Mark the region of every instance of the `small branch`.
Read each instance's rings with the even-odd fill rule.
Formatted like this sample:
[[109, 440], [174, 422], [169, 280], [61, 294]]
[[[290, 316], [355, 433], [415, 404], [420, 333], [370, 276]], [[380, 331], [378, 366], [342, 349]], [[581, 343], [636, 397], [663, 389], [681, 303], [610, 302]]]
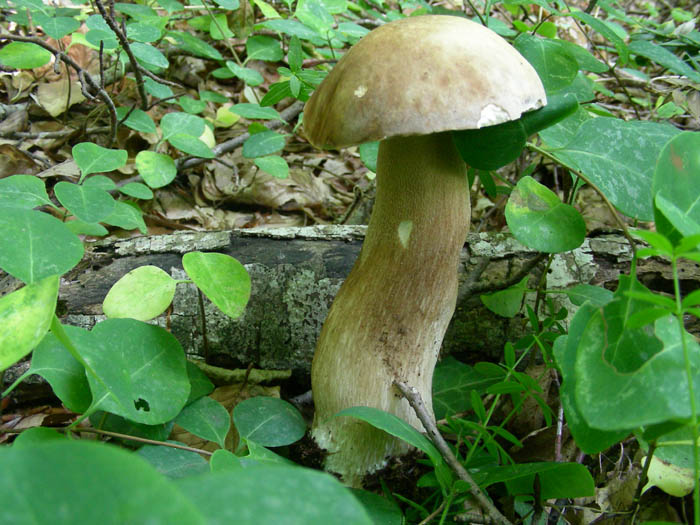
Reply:
[[107, 13], [101, 0], [93, 0], [98, 9], [102, 17], [110, 28], [116, 35], [122, 47], [126, 53], [132, 66], [140, 99], [141, 99], [141, 109], [145, 111], [148, 106], [148, 98], [146, 94], [142, 72], [125, 35], [116, 23], [112, 16]]
[[462, 481], [466, 482], [469, 486], [471, 494], [492, 522], [503, 525], [512, 525], [510, 521], [504, 516], [499, 511], [474, 481], [470, 475], [454, 454], [438, 430], [433, 418], [428, 412], [417, 389], [400, 381], [394, 381], [394, 385], [398, 388], [409, 403], [426, 430], [431, 440], [439, 451], [446, 462]]
[[4, 39], [13, 41], [34, 43], [47, 50], [53, 54], [57, 60], [61, 60], [71, 66], [76, 72], [80, 78], [84, 93], [88, 99], [95, 98], [87, 92], [87, 85], [98, 95], [107, 106], [109, 110], [111, 123], [110, 134], [110, 144], [116, 140], [117, 122], [116, 109], [111, 98], [95, 79], [68, 55], [61, 52], [50, 45], [40, 38], [36, 37], [27, 37], [2, 33], [0, 36], [0, 40]]
[[[298, 101], [293, 104], [281, 112], [282, 121], [274, 121], [264, 125], [270, 130], [277, 129], [287, 124], [287, 122], [297, 116], [302, 110], [304, 106], [304, 102]], [[234, 150], [242, 145], [251, 135], [246, 132], [230, 140], [217, 145], [212, 149], [217, 157], [223, 154]], [[183, 170], [197, 166], [205, 162], [210, 159], [198, 158], [190, 158], [186, 159], [179, 159], [177, 164], [178, 172], [182, 172]]]
[[84, 433], [93, 433], [101, 435], [134, 441], [146, 444], [169, 447], [188, 451], [200, 454], [206, 456], [211, 456], [214, 454], [208, 451], [174, 443], [159, 441], [115, 432], [92, 428], [85, 428], [80, 427], [72, 429], [73, 432]]

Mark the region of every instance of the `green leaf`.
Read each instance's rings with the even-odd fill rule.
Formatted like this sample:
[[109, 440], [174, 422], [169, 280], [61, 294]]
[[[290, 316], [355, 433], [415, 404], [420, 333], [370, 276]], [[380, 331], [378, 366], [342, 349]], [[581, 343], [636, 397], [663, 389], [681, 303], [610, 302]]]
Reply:
[[576, 77], [578, 72], [578, 62], [566, 47], [560, 45], [558, 41], [539, 37], [524, 32], [516, 38], [513, 45], [536, 70], [548, 94], [558, 91], [570, 85]]
[[223, 449], [216, 449], [210, 459], [209, 464], [212, 472], [225, 472], [242, 468], [242, 461], [239, 457], [227, 450]]
[[700, 82], [700, 73], [696, 71], [689, 65], [664, 47], [649, 41], [640, 39], [630, 41], [629, 48], [633, 54], [640, 55], [649, 59], [664, 67], [674, 73], [687, 77], [694, 82]]
[[[89, 419], [94, 426], [109, 431], [130, 436], [142, 438], [157, 441], [167, 441], [168, 437], [171, 433], [174, 425], [173, 421], [155, 425], [149, 425], [137, 423], [117, 415], [101, 411], [96, 411], [91, 414]], [[143, 443], [124, 438], [118, 441], [124, 445], [133, 448], [142, 447]]]
[[231, 425], [231, 418], [226, 408], [218, 402], [209, 397], [204, 396], [186, 406], [177, 417], [175, 422], [189, 432], [199, 437], [218, 444], [222, 448], [226, 447], [225, 440]]
[[[361, 505], [349, 490], [328, 474], [294, 466], [276, 465], [221, 471], [206, 475], [188, 477], [177, 481], [177, 486], [197, 507], [209, 523], [227, 523], [239, 525], [255, 525], [279, 523], [283, 515], [285, 525], [327, 525], [333, 523], [360, 525], [371, 525], [372, 523]], [[270, 492], [270, 487], [274, 487], [274, 498]]]
[[549, 150], [553, 155], [565, 163], [580, 170], [599, 187], [619, 210], [629, 216], [644, 220], [653, 220], [652, 197], [652, 178], [655, 161], [664, 145], [680, 131], [670, 125], [644, 121], [625, 121], [614, 118], [596, 118], [582, 123], [573, 139], [565, 147]]
[[248, 103], [242, 103], [234, 105], [229, 110], [247, 119], [256, 119], [265, 120], [269, 119], [278, 120], [282, 120], [280, 114], [273, 107], [262, 107], [258, 104]]
[[141, 151], [136, 155], [135, 162], [136, 167], [139, 173], [146, 183], [152, 188], [159, 188], [167, 185], [172, 182], [177, 174], [177, 169], [174, 161], [170, 156], [150, 151]]
[[462, 157], [471, 167], [483, 170], [495, 170], [515, 160], [520, 154], [529, 136], [556, 123], [565, 118], [577, 109], [578, 103], [575, 97], [570, 94], [556, 94], [548, 97], [548, 102], [545, 107], [525, 113], [519, 119], [478, 129], [462, 130], [452, 132], [453, 140]]
[[106, 296], [103, 303], [103, 310], [105, 315], [110, 318], [131, 318], [143, 321], [147, 321], [156, 317], [165, 311], [171, 303], [175, 293], [176, 281], [160, 268], [153, 266], [141, 266], [127, 273], [112, 286]]
[[491, 311], [502, 317], [511, 318], [515, 316], [521, 309], [523, 299], [527, 288], [527, 284], [529, 277], [525, 277], [518, 283], [506, 289], [488, 294], [484, 294], [480, 296], [482, 303]]
[[285, 144], [285, 136], [273, 131], [264, 131], [252, 135], [246, 140], [243, 146], [243, 156], [247, 158], [253, 158], [267, 155], [275, 153], [283, 149]]
[[256, 70], [241, 66], [232, 61], [227, 61], [226, 64], [227, 68], [238, 78], [244, 81], [248, 85], [253, 87], [262, 84], [263, 80], [264, 80], [261, 74]]
[[268, 36], [258, 35], [252, 35], [246, 41], [247, 60], [258, 60], [274, 62], [281, 61], [284, 55], [279, 40]]
[[198, 399], [211, 393], [214, 389], [214, 385], [200, 368], [192, 361], [188, 360], [186, 364], [187, 368], [188, 377], [190, 384], [190, 393], [188, 397], [188, 404]]
[[135, 22], [127, 25], [127, 38], [134, 41], [145, 43], [156, 42], [161, 36], [161, 30], [158, 28], [148, 24]]
[[682, 329], [673, 315], [660, 318], [652, 325], [634, 330], [626, 326], [627, 320], [636, 312], [647, 308], [645, 303], [635, 303], [634, 299], [623, 296], [626, 291], [644, 288], [630, 277], [622, 278], [615, 300], [593, 314], [582, 335], [577, 349], [575, 394], [578, 406], [589, 425], [606, 430], [626, 429], [691, 417], [681, 330], [684, 336], [695, 380], [696, 404], [700, 399], [700, 373], [700, 348], [693, 338]]
[[37, 24], [41, 26], [43, 30], [47, 35], [55, 40], [59, 40], [70, 33], [77, 30], [80, 26], [80, 22], [75, 18], [60, 16], [54, 17], [50, 17], [40, 13], [34, 13], [33, 17], [33, 21]]
[[295, 13], [296, 18], [305, 25], [313, 29], [319, 35], [325, 37], [329, 31], [333, 28], [335, 21], [333, 17], [321, 0], [301, 0], [297, 2], [297, 7]]
[[556, 339], [553, 348], [553, 352], [562, 374], [563, 381], [560, 390], [560, 396], [566, 419], [567, 424], [577, 445], [587, 454], [596, 454], [608, 448], [626, 437], [631, 431], [626, 429], [611, 431], [603, 431], [591, 427], [583, 417], [575, 396], [576, 376], [576, 354], [578, 345], [587, 323], [595, 312], [596, 308], [590, 304], [583, 304], [576, 313], [570, 325], [569, 334]]
[[274, 447], [288, 445], [297, 441], [303, 437], [306, 432], [306, 423], [297, 409], [289, 403], [281, 399], [269, 397], [253, 397], [240, 402], [233, 410], [233, 421], [241, 437], [247, 441], [252, 441], [260, 445]]
[[624, 66], [629, 61], [629, 49], [625, 44], [623, 39], [604, 22], [587, 13], [580, 11], [575, 11], [570, 14], [579, 20], [584, 22], [611, 42], [617, 50], [619, 55], [619, 63]]
[[638, 229], [631, 231], [633, 235], [642, 239], [658, 252], [670, 257], [673, 253], [673, 246], [669, 239], [664, 235], [655, 231]]
[[284, 81], [271, 84], [267, 92], [260, 102], [261, 106], [270, 106], [275, 104], [285, 98], [293, 96], [290, 87], [290, 81]]
[[171, 447], [156, 445], [144, 445], [135, 454], [149, 463], [161, 474], [171, 479], [178, 479], [209, 472], [209, 464], [200, 454], [190, 451]]
[[207, 108], [206, 102], [202, 100], [198, 100], [188, 96], [182, 96], [177, 99], [178, 103], [183, 110], [190, 114], [197, 114], [202, 112]]
[[436, 419], [441, 419], [471, 409], [469, 393], [474, 390], [479, 394], [484, 393], [486, 388], [494, 383], [493, 379], [484, 377], [472, 367], [449, 356], [440, 361], [435, 368], [433, 379], [433, 406]]
[[276, 19], [272, 20], [267, 20], [255, 26], [255, 29], [262, 28], [280, 32], [291, 37], [296, 36], [303, 40], [321, 43], [323, 42], [317, 33], [297, 20], [291, 19]]
[[183, 50], [193, 54], [196, 56], [212, 60], [220, 61], [224, 58], [217, 49], [203, 40], [183, 31], [169, 31], [166, 35], [175, 38], [178, 42], [179, 47]]
[[116, 189], [116, 184], [113, 180], [106, 176], [102, 175], [94, 175], [84, 179], [82, 184], [87, 187], [99, 188], [105, 191], [111, 191]]
[[[107, 27], [106, 29], [90, 29], [85, 35], [85, 41], [96, 50], [99, 50], [101, 46], [103, 50], [110, 51], [115, 50], [119, 47], [119, 43], [115, 34], [112, 30]], [[81, 33], [77, 33], [78, 36]]]
[[72, 154], [76, 163], [81, 171], [81, 178], [85, 178], [88, 174], [113, 171], [125, 165], [128, 158], [128, 153], [124, 150], [119, 150], [107, 149], [90, 142], [85, 142], [74, 145], [72, 149]]
[[249, 274], [243, 265], [235, 259], [225, 254], [215, 253], [191, 252], [184, 255], [182, 260], [184, 268], [188, 275], [202, 292], [224, 313], [230, 317], [235, 318], [241, 315], [249, 299], [251, 290], [251, 282]]
[[109, 232], [105, 227], [98, 223], [87, 223], [76, 218], [71, 219], [73, 220], [68, 220], [64, 223], [73, 234], [99, 237], [107, 235]]
[[93, 408], [108, 411], [136, 422], [151, 425], [163, 423], [175, 418], [187, 401], [190, 387], [186, 369], [183, 349], [175, 337], [163, 328], [130, 319], [108, 319], [97, 324], [91, 331], [72, 340], [80, 354], [96, 374], [88, 373], [88, 379], [93, 396]]
[[292, 36], [289, 42], [288, 49], [288, 53], [287, 57], [289, 66], [292, 72], [296, 72], [302, 69], [303, 65], [303, 55], [302, 50], [301, 43], [298, 36]]
[[591, 119], [590, 113], [580, 106], [576, 111], [561, 121], [539, 132], [539, 136], [545, 144], [548, 149], [562, 148], [572, 141], [581, 125], [585, 122]]
[[47, 205], [53, 206], [46, 191], [44, 182], [41, 178], [31, 175], [13, 175], [0, 180], [0, 208], [4, 207], [9, 208], [21, 208], [30, 209], [38, 206]]
[[142, 110], [138, 109], [133, 109], [130, 114], [129, 112], [129, 108], [123, 107], [116, 107], [117, 117], [121, 120], [129, 113], [128, 117], [123, 123], [128, 127], [137, 131], [147, 133], [157, 133], [156, 125], [148, 114]]
[[25, 42], [11, 42], [0, 49], [0, 64], [12, 69], [32, 69], [42, 67], [50, 61], [52, 56], [50, 52], [36, 44]]
[[193, 137], [199, 137], [204, 133], [205, 121], [201, 118], [187, 113], [179, 112], [171, 112], [163, 116], [160, 122], [161, 129], [163, 134], [163, 140], [167, 140], [173, 135], [185, 133]]
[[580, 306], [588, 300], [592, 306], [603, 306], [613, 299], [613, 292], [600, 286], [595, 286], [587, 284], [581, 284], [565, 290], [564, 291], [574, 305]]
[[[58, 340], [52, 333], [48, 333], [40, 343], [33, 351], [31, 365], [28, 374], [37, 374], [44, 378], [51, 386], [54, 393], [69, 410], [78, 413], [84, 413], [89, 407], [92, 402], [92, 397], [84, 368]], [[84, 330], [80, 328], [69, 326], [63, 327], [69, 336]]]
[[[189, 499], [145, 462], [130, 453], [112, 446], [79, 440], [61, 440], [56, 442], [24, 447], [1, 447], [0, 452], [0, 507], [3, 521], [9, 523], [46, 523], [65, 524], [74, 522], [78, 515], [83, 523], [121, 524], [137, 522], [205, 524], [202, 514]], [[42, 505], [25, 497], [27, 493], [42, 494]]]
[[[510, 494], [534, 494], [535, 475], [539, 478], [541, 500], [564, 498], [591, 497], [595, 491], [595, 483], [588, 469], [583, 465], [576, 463], [539, 462], [541, 463], [520, 463], [516, 465], [489, 467], [480, 470], [474, 474], [474, 479], [477, 484], [484, 488], [498, 482], [505, 482]], [[456, 487], [467, 493], [468, 489], [465, 482], [458, 481]]]
[[271, 156], [258, 157], [254, 159], [255, 165], [263, 171], [277, 178], [282, 179], [287, 178], [289, 174], [289, 167], [285, 159], [279, 156], [269, 155]]
[[16, 437], [12, 444], [12, 449], [25, 448], [29, 448], [57, 441], [63, 441], [67, 439], [64, 434], [62, 434], [51, 428], [43, 427], [32, 427], [24, 430]]
[[155, 47], [149, 44], [138, 42], [132, 42], [130, 46], [136, 59], [146, 68], [161, 69], [165, 69], [169, 67], [169, 62], [163, 53]]
[[557, 45], [575, 58], [578, 63], [579, 69], [596, 73], [603, 73], [609, 70], [609, 68], [605, 63], [600, 61], [585, 48], [567, 40], [556, 40]]
[[394, 415], [375, 408], [363, 406], [357, 406], [342, 410], [335, 415], [335, 417], [351, 417], [362, 420], [404, 441], [425, 453], [430, 459], [434, 466], [443, 464], [443, 460], [437, 448], [421, 433], [412, 426], [401, 419]]
[[557, 253], [571, 250], [580, 246], [584, 242], [586, 232], [585, 223], [579, 212], [570, 205], [562, 203], [553, 192], [527, 175], [520, 180], [512, 192], [506, 206], [506, 217], [509, 227], [516, 238], [528, 247], [547, 253]]
[[215, 158], [216, 154], [202, 140], [187, 133], [176, 133], [167, 139], [170, 144], [177, 149], [191, 155], [198, 157], [210, 159]]
[[0, 297], [0, 372], [6, 369], [30, 352], [40, 342], [47, 332], [53, 318], [58, 294], [59, 282], [58, 276], [51, 276]]
[[654, 216], [658, 232], [664, 235], [675, 243], [679, 242], [681, 237], [690, 236], [700, 233], [700, 203], [696, 197], [700, 192], [700, 132], [684, 132], [677, 135], [664, 146], [657, 159], [653, 177], [653, 192], [655, 196]]
[[403, 525], [404, 519], [402, 512], [396, 503], [386, 498], [374, 493], [364, 490], [353, 490], [354, 497], [361, 503], [371, 520], [376, 525]]
[[263, 14], [264, 17], [273, 19], [277, 18], [281, 18], [281, 15], [275, 10], [273, 6], [263, 0], [252, 0], [254, 4], [258, 7]]
[[360, 157], [362, 161], [369, 170], [376, 173], [377, 169], [377, 160], [379, 145], [379, 141], [374, 141], [372, 142], [364, 143], [359, 146]]
[[167, 98], [173, 96], [173, 93], [170, 87], [155, 81], [148, 77], [144, 79], [144, 84], [147, 93], [155, 97], [160, 98]]
[[115, 207], [116, 203], [113, 197], [107, 192], [100, 188], [87, 185], [80, 185], [64, 181], [60, 181], [54, 187], [54, 192], [58, 200], [65, 208], [79, 219], [89, 223], [100, 222], [112, 213]]
[[148, 232], [140, 210], [137, 205], [132, 205], [127, 202], [117, 201], [113, 212], [101, 222], [127, 230], [139, 229], [144, 235]]
[[153, 199], [154, 195], [152, 191], [145, 185], [140, 183], [132, 182], [119, 188], [119, 191], [124, 194], [132, 197], [144, 200], [148, 200]]
[[0, 210], [0, 268], [26, 283], [37, 282], [49, 276], [63, 274], [75, 266], [83, 257], [83, 245], [79, 238], [69, 230], [65, 224], [52, 216], [37, 211], [7, 208]]
[[239, 8], [240, 5], [239, 0], [214, 0], [215, 3], [221, 7], [228, 10], [233, 11]]

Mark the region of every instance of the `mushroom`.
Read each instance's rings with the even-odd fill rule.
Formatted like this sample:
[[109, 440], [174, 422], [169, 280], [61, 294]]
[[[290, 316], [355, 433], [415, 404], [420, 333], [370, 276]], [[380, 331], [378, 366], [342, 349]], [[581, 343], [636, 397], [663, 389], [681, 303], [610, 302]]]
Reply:
[[353, 406], [372, 406], [394, 414], [420, 430], [424, 429], [409, 405], [392, 385], [396, 380], [417, 388], [428, 409], [432, 411], [431, 380], [443, 338], [456, 305], [459, 257], [470, 225], [469, 189], [465, 165], [453, 142], [450, 130], [475, 129], [517, 119], [524, 112], [542, 107], [547, 99], [537, 73], [517, 51], [490, 29], [457, 16], [427, 15], [393, 21], [370, 32], [344, 55], [305, 105], [304, 128], [309, 141], [317, 147], [338, 148], [379, 140], [376, 199], [361, 253], [333, 302], [319, 338], [312, 366], [312, 389], [316, 406], [312, 435], [320, 447], [328, 451], [325, 469], [341, 474], [347, 484], [359, 486], [364, 475], [384, 466], [388, 457], [408, 452], [408, 445], [355, 418], [333, 416], [341, 410]]

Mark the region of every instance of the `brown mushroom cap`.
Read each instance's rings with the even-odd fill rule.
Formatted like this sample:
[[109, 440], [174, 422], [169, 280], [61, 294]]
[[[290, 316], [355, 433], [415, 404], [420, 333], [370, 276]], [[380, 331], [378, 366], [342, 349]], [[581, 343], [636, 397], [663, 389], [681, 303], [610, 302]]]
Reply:
[[475, 129], [517, 119], [522, 113], [545, 105], [546, 97], [541, 81], [532, 66], [506, 41], [484, 26], [457, 16], [427, 15], [406, 18], [386, 24], [370, 32], [346, 53], [308, 101], [304, 114], [304, 129], [310, 142], [319, 147], [343, 147], [395, 136], [419, 135], [451, 130]]

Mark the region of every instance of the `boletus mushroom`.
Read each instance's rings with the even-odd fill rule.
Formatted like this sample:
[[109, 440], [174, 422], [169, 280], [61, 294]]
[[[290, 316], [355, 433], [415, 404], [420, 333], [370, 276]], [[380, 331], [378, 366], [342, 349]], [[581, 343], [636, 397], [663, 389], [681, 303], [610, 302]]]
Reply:
[[431, 380], [445, 331], [456, 306], [458, 261], [470, 224], [470, 200], [466, 167], [452, 140], [451, 130], [476, 129], [520, 118], [521, 113], [541, 107], [547, 102], [538, 74], [518, 52], [493, 31], [459, 16], [426, 15], [407, 18], [382, 25], [365, 36], [343, 56], [306, 103], [303, 126], [310, 143], [321, 148], [338, 148], [379, 140], [376, 199], [361, 253], [333, 303], [318, 341], [312, 367], [312, 387], [316, 410], [312, 434], [318, 445], [327, 451], [326, 469], [341, 474], [346, 484], [359, 485], [365, 474], [384, 466], [388, 457], [405, 453], [409, 446], [355, 418], [333, 416], [342, 409], [354, 406], [372, 406], [396, 415], [422, 431], [422, 425], [392, 382], [402, 381], [418, 389], [428, 409], [432, 409]]

